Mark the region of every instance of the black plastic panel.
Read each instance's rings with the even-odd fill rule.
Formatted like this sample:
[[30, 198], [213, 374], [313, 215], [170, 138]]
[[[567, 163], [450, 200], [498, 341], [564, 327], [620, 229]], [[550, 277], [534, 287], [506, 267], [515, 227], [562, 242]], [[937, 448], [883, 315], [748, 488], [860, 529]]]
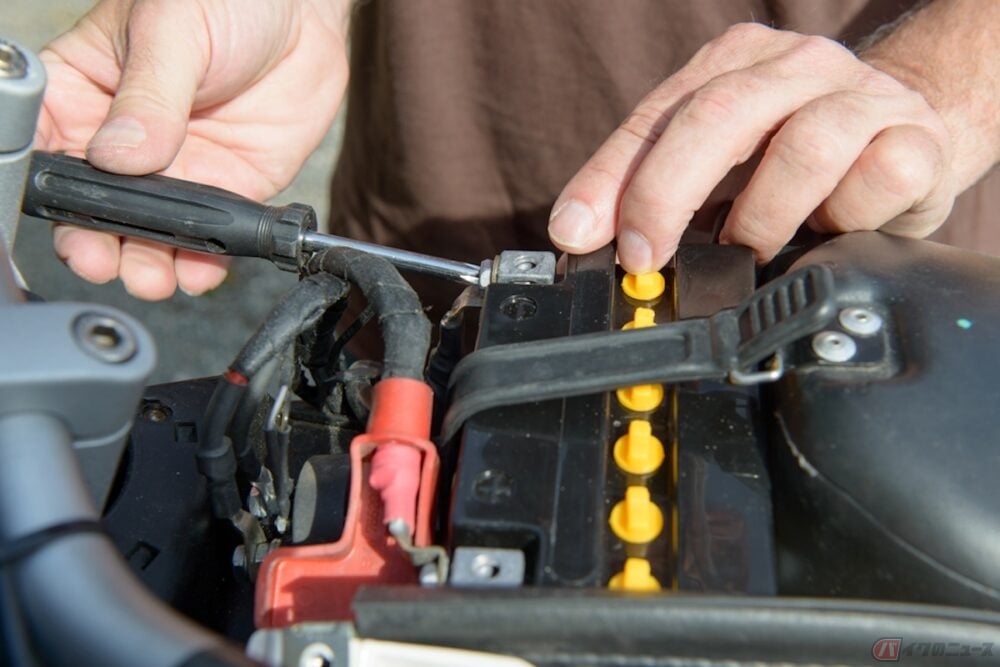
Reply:
[[797, 264], [822, 263], [834, 268], [840, 305], [868, 305], [884, 315], [887, 323], [882, 334], [863, 341], [863, 352], [847, 364], [807, 363], [808, 352], [800, 350], [801, 368], [776, 387], [773, 429], [777, 520], [783, 592], [915, 600], [1000, 608], [1000, 419], [1000, 356], [997, 345], [1000, 322], [1000, 260], [936, 244], [870, 233], [841, 236], [806, 254]]

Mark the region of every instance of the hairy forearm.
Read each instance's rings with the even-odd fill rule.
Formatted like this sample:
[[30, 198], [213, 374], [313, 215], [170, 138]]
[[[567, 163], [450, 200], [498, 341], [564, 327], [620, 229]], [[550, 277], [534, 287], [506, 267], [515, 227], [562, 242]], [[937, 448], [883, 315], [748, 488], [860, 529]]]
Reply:
[[1000, 161], [1000, 3], [993, 0], [935, 0], [909, 15], [884, 36], [862, 52], [862, 58], [923, 95], [942, 117], [952, 137], [954, 149], [952, 168], [959, 188], [963, 189], [973, 184]]

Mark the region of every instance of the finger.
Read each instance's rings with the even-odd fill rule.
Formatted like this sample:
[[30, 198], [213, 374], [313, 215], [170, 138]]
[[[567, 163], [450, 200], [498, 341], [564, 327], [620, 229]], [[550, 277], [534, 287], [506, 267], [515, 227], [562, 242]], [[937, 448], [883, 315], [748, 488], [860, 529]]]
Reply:
[[87, 147], [87, 158], [97, 166], [115, 172], [133, 175], [151, 173], [166, 168], [180, 149], [186, 133], [186, 125], [197, 88], [205, 74], [209, 55], [204, 21], [190, 14], [191, 3], [176, 5], [181, 11], [169, 11], [170, 3], [154, 0], [136, 4], [129, 18], [127, 44], [120, 82], [106, 119]]
[[53, 244], [56, 254], [75, 273], [86, 280], [100, 285], [118, 277], [120, 254], [120, 240], [117, 235], [61, 225], [56, 225], [53, 230]]
[[570, 253], [589, 252], [607, 243], [614, 237], [621, 195], [635, 171], [667, 126], [675, 110], [686, 97], [712, 79], [724, 72], [749, 66], [761, 58], [770, 57], [776, 50], [787, 46], [787, 38], [783, 34], [755, 24], [734, 26], [723, 36], [702, 48], [684, 67], [657, 87], [614, 132], [566, 185], [554, 204], [548, 230], [551, 239], [556, 246]]
[[939, 142], [925, 128], [909, 125], [891, 127], [881, 132], [864, 150], [832, 193], [813, 213], [813, 221], [817, 230], [835, 233], [876, 229], [893, 220], [897, 233], [922, 237], [931, 232], [946, 216], [949, 209], [948, 201], [934, 195], [944, 170], [944, 156]]
[[778, 59], [717, 77], [695, 92], [675, 114], [666, 130], [638, 168], [622, 198], [618, 224], [619, 252], [624, 268], [632, 272], [647, 272], [661, 267], [674, 252], [685, 227], [731, 170], [754, 155], [786, 118], [809, 101], [826, 94], [847, 83], [851, 73], [833, 71], [830, 76], [815, 77], [802, 68], [790, 76], [788, 59]]
[[182, 291], [191, 296], [197, 296], [216, 288], [222, 283], [227, 274], [230, 261], [229, 257], [192, 252], [178, 249], [174, 262], [177, 285]]
[[122, 242], [119, 275], [127, 291], [135, 297], [152, 301], [166, 299], [173, 295], [177, 286], [174, 265], [175, 249], [142, 239], [126, 239]]
[[879, 132], [899, 121], [905, 122], [913, 116], [907, 96], [866, 95], [854, 92], [840, 92], [816, 100], [806, 105], [787, 120], [769, 143], [759, 166], [747, 187], [736, 199], [720, 236], [720, 242], [744, 245], [752, 247], [759, 262], [769, 261], [794, 234], [803, 221], [832, 193], [867, 146]]

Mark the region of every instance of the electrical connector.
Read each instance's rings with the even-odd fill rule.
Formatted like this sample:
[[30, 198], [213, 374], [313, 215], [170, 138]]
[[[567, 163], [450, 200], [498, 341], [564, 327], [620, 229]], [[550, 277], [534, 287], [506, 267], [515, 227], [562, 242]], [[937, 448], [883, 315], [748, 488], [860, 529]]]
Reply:
[[630, 422], [627, 434], [619, 437], [614, 446], [613, 451], [614, 458], [619, 467], [626, 472], [637, 475], [643, 475], [653, 473], [663, 462], [665, 455], [664, 448], [661, 441], [652, 434], [652, 426], [650, 422], [645, 420], [634, 420]]
[[651, 563], [645, 558], [627, 558], [624, 564], [623, 570], [611, 578], [608, 585], [609, 589], [636, 592], [653, 592], [661, 590], [661, 585], [651, 572]]
[[644, 544], [652, 541], [662, 532], [664, 523], [662, 512], [651, 500], [648, 488], [641, 486], [629, 486], [626, 491], [625, 499], [614, 506], [609, 517], [609, 524], [615, 534], [624, 541], [633, 544]]

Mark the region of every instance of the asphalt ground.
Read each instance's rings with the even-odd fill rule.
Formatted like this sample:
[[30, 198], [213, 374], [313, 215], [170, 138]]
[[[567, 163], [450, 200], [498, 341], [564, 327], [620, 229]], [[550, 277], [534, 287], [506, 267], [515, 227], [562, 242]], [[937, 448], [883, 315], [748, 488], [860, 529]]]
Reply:
[[[223, 371], [264, 316], [286, 290], [295, 283], [295, 276], [281, 271], [265, 260], [234, 259], [229, 276], [221, 287], [203, 296], [192, 298], [179, 292], [171, 299], [154, 303], [141, 301], [127, 294], [118, 281], [103, 285], [93, 285], [78, 278], [63, 265], [52, 250], [50, 222], [22, 217], [15, 247], [15, 260], [32, 291], [46, 300], [87, 302], [109, 305], [129, 313], [145, 324], [156, 341], [160, 359], [150, 383], [159, 383], [217, 374]], [[4, 0], [0, 5], [0, 33], [36, 50], [69, 27], [95, 3], [88, 0]], [[327, 185], [339, 150], [342, 124], [338, 122], [289, 188], [274, 199], [275, 203], [302, 202], [316, 207], [320, 221], [325, 221], [329, 210]]]

